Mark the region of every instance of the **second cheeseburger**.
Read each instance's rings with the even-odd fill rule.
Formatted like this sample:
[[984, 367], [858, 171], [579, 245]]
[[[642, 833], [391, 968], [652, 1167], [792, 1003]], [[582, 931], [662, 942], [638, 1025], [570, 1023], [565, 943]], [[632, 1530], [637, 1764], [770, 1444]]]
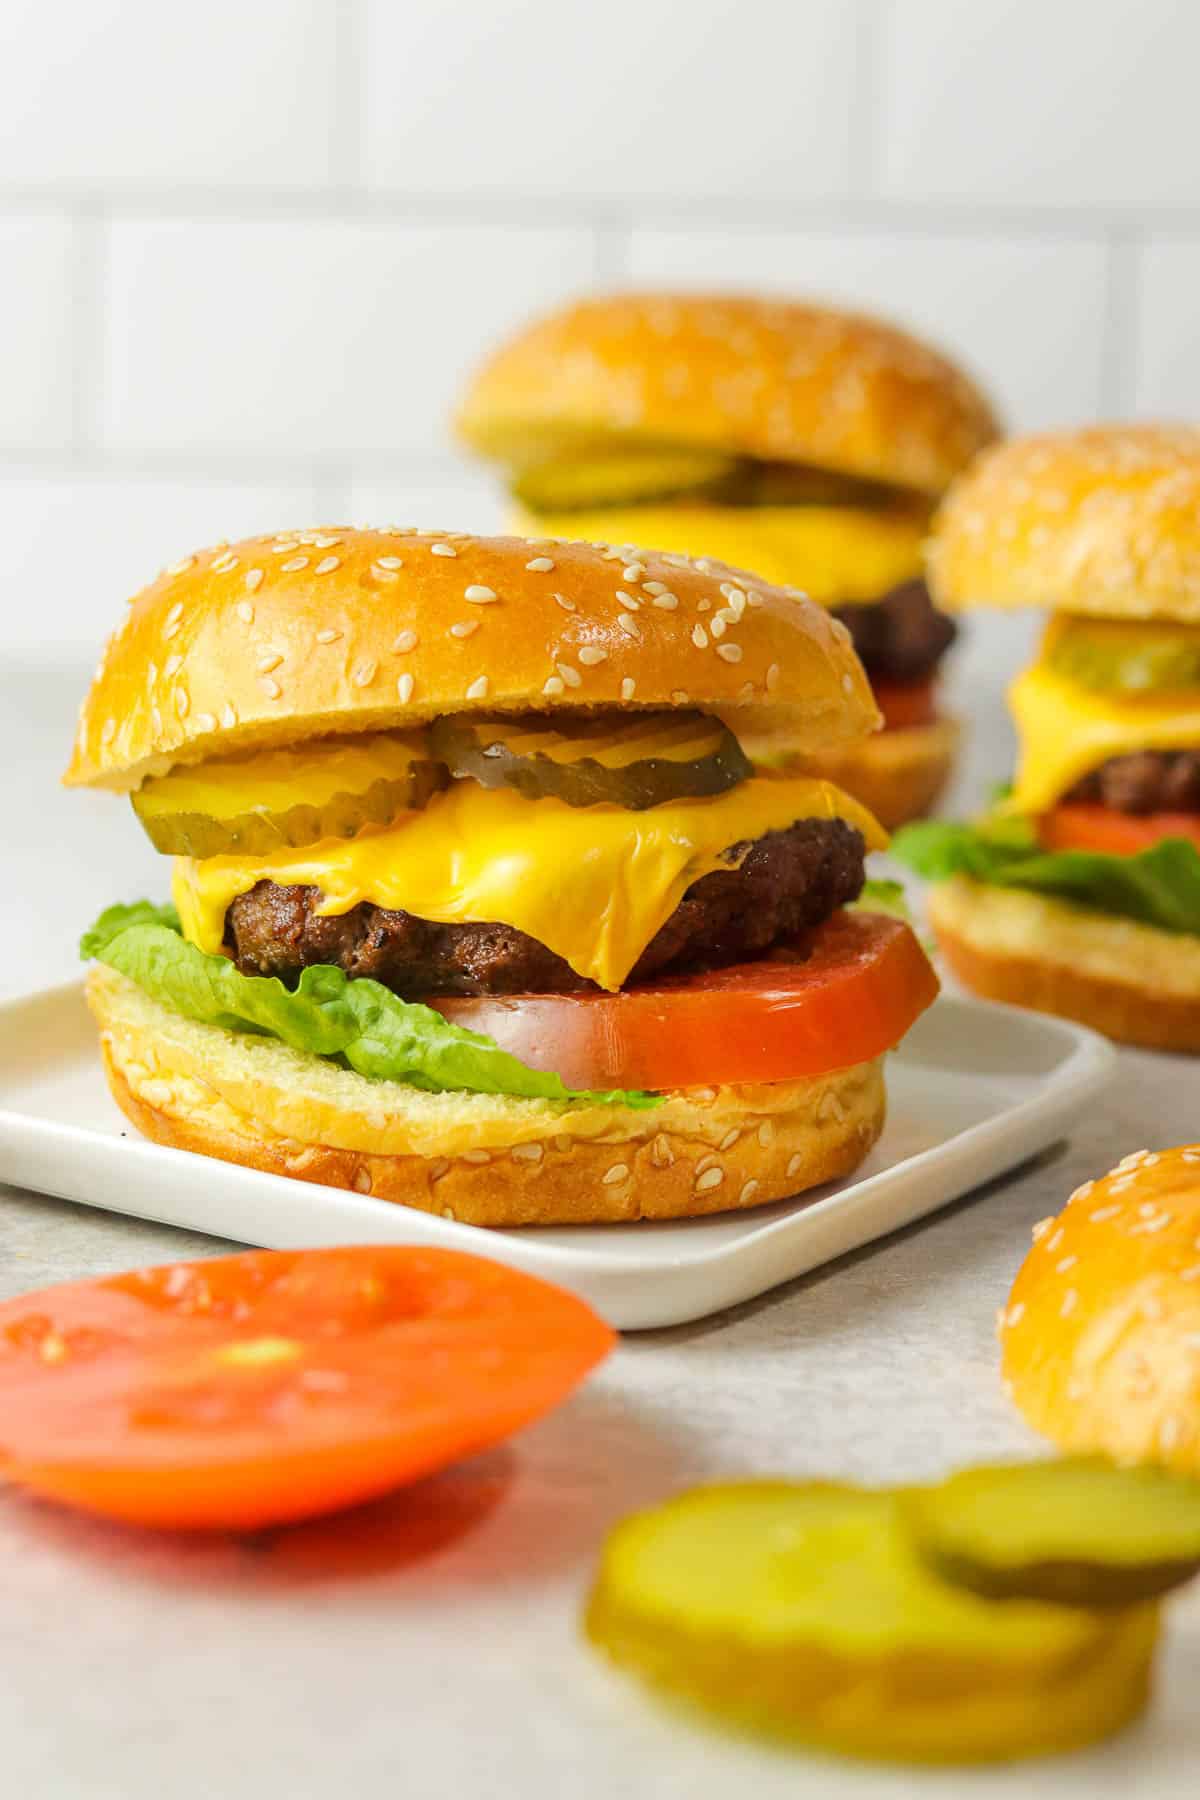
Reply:
[[[940, 664], [955, 634], [951, 621], [932, 606], [922, 578], [921, 545], [933, 505], [973, 455], [997, 433], [986, 398], [951, 361], [902, 330], [876, 319], [809, 302], [654, 292], [591, 298], [530, 324], [498, 349], [470, 385], [459, 415], [459, 432], [471, 447], [500, 465], [519, 505], [522, 528], [722, 559], [829, 606], [850, 630], [884, 716], [885, 732], [835, 752], [826, 769], [891, 827], [929, 809], [951, 770], [958, 726], [939, 709], [936, 685]], [[798, 748], [779, 730], [746, 746], [765, 767], [789, 766]]]
[[158, 850], [174, 856], [175, 912], [144, 903], [110, 909], [83, 942], [113, 1094], [138, 1127], [157, 1141], [495, 1226], [707, 1213], [766, 1202], [850, 1171], [875, 1141], [885, 1116], [882, 1059], [933, 997], [937, 981], [907, 925], [847, 907], [862, 891], [864, 850], [883, 841], [870, 814], [822, 778], [755, 779], [737, 734], [777, 720], [812, 750], [847, 742], [876, 723], [869, 690], [846, 633], [820, 609], [679, 557], [649, 556], [633, 571], [601, 546], [336, 528], [225, 545], [181, 561], [134, 599], [86, 698], [68, 782], [126, 791]]

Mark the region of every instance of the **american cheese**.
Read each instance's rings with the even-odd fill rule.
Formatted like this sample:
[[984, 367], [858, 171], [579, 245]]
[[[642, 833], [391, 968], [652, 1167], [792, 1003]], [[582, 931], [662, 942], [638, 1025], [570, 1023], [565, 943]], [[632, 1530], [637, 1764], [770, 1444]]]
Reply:
[[709, 557], [752, 571], [766, 582], [799, 587], [812, 599], [828, 605], [867, 603], [921, 572], [921, 546], [928, 522], [922, 508], [871, 509], [851, 506], [781, 506], [741, 507], [679, 503], [520, 515], [517, 528], [536, 534], [641, 545], [697, 557]]
[[752, 779], [718, 797], [681, 801], [635, 813], [611, 806], [572, 808], [554, 799], [531, 800], [464, 780], [385, 830], [258, 857], [220, 856], [202, 860], [176, 859], [174, 893], [185, 935], [209, 953], [221, 948], [227, 906], [261, 880], [320, 888], [323, 914], [340, 914], [365, 901], [443, 923], [495, 920], [527, 933], [564, 958], [577, 973], [616, 990], [695, 879], [730, 864], [724, 854], [732, 845], [809, 818], [842, 818], [860, 830], [870, 848], [882, 848], [887, 840], [871, 814], [833, 784], [809, 777], [786, 780]]
[[1017, 811], [1034, 814], [1048, 810], [1080, 779], [1109, 758], [1142, 750], [1200, 749], [1200, 693], [1131, 697], [1088, 690], [1039, 664], [1020, 675], [1010, 688], [1009, 699], [1020, 742], [1020, 756], [1011, 805]]

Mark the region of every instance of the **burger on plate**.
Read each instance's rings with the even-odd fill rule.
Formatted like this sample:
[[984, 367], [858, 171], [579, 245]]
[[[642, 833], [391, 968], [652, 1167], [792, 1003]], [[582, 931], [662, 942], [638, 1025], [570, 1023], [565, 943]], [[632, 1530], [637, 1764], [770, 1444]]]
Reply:
[[935, 880], [930, 915], [950, 968], [979, 993], [1080, 1020], [1122, 1041], [1165, 1049], [1200, 1052], [1200, 429], [1147, 426], [1108, 427], [1016, 440], [987, 454], [950, 495], [930, 539], [929, 573], [934, 596], [945, 606], [1047, 606], [1054, 609], [1035, 664], [1017, 679], [1009, 696], [1021, 748], [1014, 786], [1002, 809], [973, 826], [927, 823], [908, 828], [894, 847]]
[[876, 724], [875, 705], [846, 632], [819, 608], [675, 555], [628, 561], [610, 548], [448, 534], [332, 528], [220, 546], [178, 562], [131, 602], [84, 703], [68, 782], [127, 792], [142, 826], [173, 865], [174, 908], [143, 902], [111, 908], [83, 939], [112, 1093], [139, 1129], [159, 1142], [492, 1226], [715, 1213], [771, 1201], [853, 1170], [877, 1138], [884, 1119], [883, 1058], [933, 998], [937, 982], [910, 929], [897, 919], [859, 910], [865, 850], [883, 839], [868, 811], [824, 778], [756, 779], [738, 735], [777, 723], [813, 751], [849, 742]]
[[[496, 351], [468, 388], [457, 423], [466, 444], [501, 467], [518, 505], [520, 529], [661, 549], [720, 559], [827, 605], [849, 628], [885, 719], [885, 732], [832, 754], [826, 769], [889, 827], [929, 810], [950, 773], [959, 732], [937, 703], [936, 676], [955, 629], [931, 604], [921, 575], [921, 545], [933, 505], [974, 453], [996, 436], [996, 420], [984, 396], [952, 363], [906, 333], [878, 321], [810, 304], [729, 297], [635, 294], [587, 300], [534, 323]], [[788, 767], [798, 748], [781, 731], [746, 744], [757, 763]]]

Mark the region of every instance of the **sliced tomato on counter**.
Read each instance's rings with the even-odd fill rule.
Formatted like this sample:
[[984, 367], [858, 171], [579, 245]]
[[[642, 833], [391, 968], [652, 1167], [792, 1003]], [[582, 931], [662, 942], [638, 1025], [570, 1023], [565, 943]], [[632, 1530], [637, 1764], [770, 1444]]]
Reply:
[[1058, 807], [1042, 817], [1038, 827], [1039, 840], [1046, 850], [1083, 850], [1118, 855], [1134, 855], [1167, 839], [1184, 839], [1200, 847], [1200, 814], [1167, 812], [1138, 815], [1127, 814], [1099, 804], [1071, 804]]
[[149, 1269], [27, 1293], [0, 1305], [0, 1475], [49, 1498], [127, 1522], [179, 1529], [251, 1529], [310, 1517], [368, 1500], [497, 1442], [557, 1404], [610, 1349], [615, 1336], [584, 1302], [550, 1284], [471, 1255], [435, 1249], [367, 1246], [295, 1252], [257, 1252]]
[[934, 723], [937, 717], [934, 682], [931, 678], [922, 682], [904, 683], [877, 681], [872, 683], [873, 693], [883, 717], [885, 730], [907, 729]]
[[841, 912], [800, 943], [762, 959], [697, 975], [668, 977], [616, 993], [549, 994], [430, 1001], [452, 1022], [487, 1034], [533, 1068], [557, 1071], [571, 1087], [599, 1089], [618, 1087], [664, 1089], [715, 1084], [771, 1082], [818, 1074], [870, 1060], [895, 1046], [937, 995], [938, 979], [910, 928], [899, 920], [874, 914]]

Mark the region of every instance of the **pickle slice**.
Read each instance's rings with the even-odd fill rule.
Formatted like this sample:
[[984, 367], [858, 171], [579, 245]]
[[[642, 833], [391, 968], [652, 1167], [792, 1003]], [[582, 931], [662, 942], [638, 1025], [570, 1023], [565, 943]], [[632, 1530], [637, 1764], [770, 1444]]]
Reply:
[[1056, 621], [1049, 631], [1042, 658], [1056, 673], [1090, 690], [1105, 693], [1142, 694], [1180, 692], [1200, 688], [1200, 629], [1180, 625], [1073, 618]]
[[609, 453], [598, 449], [588, 454], [547, 461], [525, 467], [512, 480], [513, 495], [526, 507], [538, 513], [625, 504], [667, 497], [690, 496], [711, 491], [738, 468], [737, 459], [720, 453], [700, 450], [624, 446]]
[[850, 1754], [922, 1762], [980, 1761], [1065, 1750], [1108, 1735], [1132, 1718], [1146, 1700], [1159, 1620], [1154, 1606], [1102, 1613], [1016, 1600], [999, 1605], [943, 1583], [918, 1559], [905, 1526], [898, 1496], [836, 1485], [761, 1483], [697, 1490], [619, 1525], [607, 1542], [586, 1617], [587, 1634], [615, 1660], [655, 1684], [740, 1724]]
[[1151, 1467], [1125, 1468], [1083, 1459], [977, 1468], [963, 1471], [939, 1485], [906, 1495], [903, 1509], [920, 1553], [943, 1578], [992, 1599], [1028, 1598], [1093, 1608], [1121, 1607], [1152, 1599], [1189, 1580], [1200, 1568], [1200, 1484]]
[[146, 782], [132, 797], [133, 807], [156, 848], [164, 853], [201, 859], [222, 854], [266, 854], [285, 847], [301, 847], [328, 838], [351, 838], [370, 825], [386, 826], [406, 811], [420, 810], [450, 780], [446, 769], [433, 758], [424, 733], [388, 733], [344, 739], [328, 739], [180, 768]]
[[608, 803], [630, 810], [642, 810], [684, 798], [705, 797], [723, 793], [749, 777], [754, 769], [731, 731], [718, 720], [691, 710], [634, 714], [609, 713], [569, 722], [562, 714], [515, 717], [447, 716], [434, 721], [430, 734], [433, 751], [456, 777], [470, 777], [489, 788], [510, 787], [533, 799], [552, 797], [576, 808]]

